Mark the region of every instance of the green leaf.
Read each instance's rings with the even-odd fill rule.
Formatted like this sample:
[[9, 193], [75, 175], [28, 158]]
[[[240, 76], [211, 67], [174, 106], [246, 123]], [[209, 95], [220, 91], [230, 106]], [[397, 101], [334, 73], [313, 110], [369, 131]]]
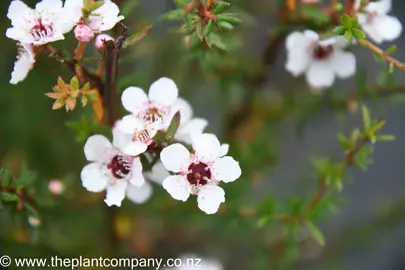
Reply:
[[344, 35], [345, 39], [349, 42], [351, 42], [353, 37], [353, 34], [351, 30], [347, 30]]
[[388, 69], [389, 74], [392, 74], [394, 71], [394, 67], [395, 67], [393, 63], [390, 63], [389, 66], [389, 71]]
[[395, 136], [393, 135], [385, 134], [383, 135], [379, 135], [375, 136], [376, 140], [379, 141], [391, 141], [395, 140]]
[[0, 193], [0, 200], [7, 202], [11, 202], [16, 201], [20, 198], [15, 194], [9, 193], [2, 192], [4, 193]]
[[221, 21], [218, 23], [218, 27], [219, 26], [221, 30], [231, 30], [235, 27], [230, 23], [225, 21]]
[[386, 55], [387, 53], [388, 55], [393, 53], [396, 52], [397, 48], [397, 47], [395, 44], [391, 46], [385, 51]]
[[381, 121], [377, 123], [371, 127], [369, 132], [372, 134], [373, 134], [379, 130], [385, 125], [386, 121]]
[[363, 105], [362, 106], [362, 114], [364, 127], [367, 132], [369, 130], [371, 126], [371, 122], [370, 113], [367, 107]]
[[212, 20], [210, 20], [206, 26], [204, 30], [204, 36], [206, 37], [210, 35], [212, 31], [215, 24], [216, 23]]
[[230, 3], [224, 2], [217, 2], [213, 8], [212, 8], [211, 12], [215, 14], [218, 14], [223, 12], [226, 8], [230, 6]]
[[196, 31], [197, 35], [201, 41], [204, 39], [204, 25], [201, 23], [197, 25]]
[[242, 23], [242, 21], [240, 19], [233, 17], [230, 16], [218, 15], [216, 18], [217, 21], [222, 21], [230, 23], [233, 25], [238, 25]]
[[179, 127], [181, 119], [181, 115], [179, 110], [173, 117], [169, 126], [166, 133], [166, 138], [173, 138], [176, 133]]
[[84, 92], [88, 92], [90, 89], [90, 83], [86, 83], [82, 88], [81, 90]]
[[257, 227], [259, 228], [263, 228], [269, 221], [270, 217], [268, 216], [264, 216], [260, 218], [259, 219], [257, 222]]
[[313, 237], [317, 242], [319, 244], [323, 246], [325, 244], [325, 240], [323, 234], [320, 230], [320, 229], [315, 226], [312, 222], [308, 221], [307, 220], [306, 225], [309, 231]]
[[341, 16], [341, 22], [344, 27], [348, 29], [352, 28], [352, 18], [346, 14], [345, 14]]
[[219, 36], [213, 33], [211, 35], [211, 41], [214, 46], [222, 50], [226, 51], [227, 49], [226, 45], [222, 42]]
[[91, 12], [97, 9], [103, 5], [104, 5], [104, 1], [96, 1], [98, 2], [94, 2], [87, 6], [87, 7], [89, 10]]
[[381, 55], [374, 53], [374, 57], [378, 63], [379, 62], [381, 64], [385, 64], [385, 60], [384, 57], [381, 56]]
[[184, 14], [185, 14], [183, 9], [175, 9], [177, 10], [173, 10], [166, 13], [160, 17], [164, 20], [171, 21], [183, 20]]
[[326, 23], [330, 21], [330, 17], [328, 14], [321, 12], [319, 8], [315, 8], [310, 6], [301, 6], [301, 12], [312, 20], [316, 23], [320, 24], [322, 23]]
[[336, 3], [333, 7], [333, 8], [335, 11], [339, 11], [343, 9], [343, 7], [342, 3]]
[[353, 34], [356, 39], [365, 39], [366, 37], [365, 33], [361, 30], [359, 29], [353, 28], [351, 29]]
[[186, 6], [186, 4], [185, 0], [173, 0], [174, 3], [177, 7], [182, 8]]
[[10, 170], [10, 165], [7, 163], [3, 165], [3, 166], [0, 170], [0, 179], [1, 179], [0, 183], [0, 187], [9, 187], [10, 183], [11, 185], [12, 178]]
[[339, 26], [334, 29], [335, 34], [341, 36], [345, 34], [346, 30], [346, 28], [342, 26]]

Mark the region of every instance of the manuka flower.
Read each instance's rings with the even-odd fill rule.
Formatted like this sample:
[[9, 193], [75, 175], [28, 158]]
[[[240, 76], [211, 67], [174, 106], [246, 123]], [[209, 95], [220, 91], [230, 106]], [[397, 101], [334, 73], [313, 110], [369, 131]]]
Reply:
[[15, 0], [11, 2], [8, 11], [7, 16], [11, 21], [12, 27], [7, 29], [6, 34], [7, 37], [26, 44], [32, 44], [36, 46], [59, 40], [64, 39], [64, 34], [70, 31], [75, 24], [71, 17], [71, 13], [64, 8], [61, 0], [43, 0], [35, 5], [35, 9], [32, 9], [20, 0]]
[[[110, 0], [104, 0], [104, 3], [98, 8], [91, 12], [86, 23], [80, 20], [81, 16], [76, 17], [76, 20], [77, 26], [86, 30], [87, 35], [89, 35], [89, 30], [93, 31], [92, 36], [111, 29], [119, 22], [124, 19], [125, 16], [119, 15], [120, 11], [118, 6]], [[65, 6], [67, 8], [74, 14], [82, 14], [82, 10], [84, 6], [83, 0], [67, 0]]]
[[356, 68], [356, 61], [355, 57], [352, 53], [343, 51], [343, 49], [347, 44], [343, 37], [334, 37], [320, 41], [318, 33], [308, 30], [303, 32], [293, 32], [286, 38], [287, 56], [286, 69], [295, 76], [305, 73], [307, 81], [312, 87], [321, 88], [332, 86], [336, 76], [340, 78], [347, 78], [355, 74]]
[[163, 188], [176, 200], [186, 201], [190, 195], [197, 195], [198, 207], [207, 214], [213, 214], [217, 212], [221, 203], [225, 202], [225, 192], [219, 185], [220, 181], [227, 183], [232, 182], [239, 178], [241, 174], [241, 170], [238, 163], [231, 156], [224, 156], [227, 152], [227, 147], [221, 146], [216, 136], [211, 134], [202, 134], [193, 139], [193, 148], [194, 152], [190, 153], [183, 145], [177, 143], [164, 148], [160, 155], [161, 160], [166, 169], [177, 174], [169, 176], [163, 181]]
[[116, 128], [113, 128], [113, 144], [110, 143], [108, 139], [101, 135], [94, 135], [89, 137], [84, 147], [86, 159], [92, 163], [85, 166], [81, 173], [82, 184], [88, 191], [95, 192], [100, 192], [107, 189], [107, 195], [105, 201], [108, 206], [116, 205], [121, 207], [121, 202], [126, 196], [136, 203], [141, 203], [147, 199], [151, 193], [150, 186], [146, 185], [142, 171], [142, 165], [139, 158], [134, 158], [125, 154], [120, 150], [123, 144], [129, 139]]
[[35, 62], [35, 58], [33, 48], [34, 47], [30, 44], [26, 44], [22, 43], [19, 47], [17, 59], [14, 65], [14, 69], [11, 75], [10, 83], [12, 84], [16, 84], [24, 80], [27, 76], [29, 72], [33, 67]]
[[[379, 0], [381, 1], [372, 2], [368, 3], [365, 7], [366, 14], [358, 13], [358, 20], [362, 28], [370, 39], [379, 44], [385, 41], [392, 41], [398, 38], [402, 31], [402, 25], [400, 21], [395, 17], [387, 15], [391, 10], [392, 6], [392, 0]], [[362, 0], [356, 0], [355, 7], [359, 8]]]

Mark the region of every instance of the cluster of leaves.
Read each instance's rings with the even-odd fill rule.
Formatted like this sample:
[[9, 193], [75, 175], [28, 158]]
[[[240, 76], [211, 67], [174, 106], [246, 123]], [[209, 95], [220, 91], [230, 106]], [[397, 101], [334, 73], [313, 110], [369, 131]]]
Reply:
[[10, 166], [7, 164], [0, 169], [0, 209], [5, 208], [9, 208], [16, 211], [25, 213], [26, 215], [37, 217], [37, 212], [35, 208], [36, 203], [33, 194], [33, 186], [36, 175], [33, 171], [29, 170], [27, 166], [23, 163], [19, 173], [18, 178], [12, 174]]
[[98, 100], [97, 90], [92, 90], [89, 83], [87, 83], [81, 87], [78, 79], [75, 75], [70, 81], [70, 83], [66, 83], [61, 77], [58, 77], [58, 84], [52, 88], [54, 92], [44, 94], [51, 98], [56, 100], [53, 105], [52, 109], [55, 110], [59, 109], [65, 106], [66, 110], [67, 111], [71, 110], [72, 112], [75, 108], [77, 103], [77, 98], [81, 97], [81, 102], [83, 107], [85, 107], [89, 100], [93, 102]]
[[341, 25], [337, 26], [334, 31], [337, 35], [345, 37], [347, 41], [351, 42], [353, 39], [353, 37], [357, 39], [365, 39], [366, 37], [365, 33], [361, 30], [361, 27], [358, 21], [357, 16], [353, 17], [348, 16], [350, 15], [345, 14], [343, 16], [342, 14], [340, 21]]
[[169, 21], [183, 21], [184, 25], [180, 29], [181, 32], [187, 36], [187, 46], [191, 51], [196, 50], [204, 50], [214, 48], [224, 51], [227, 51], [227, 46], [222, 40], [220, 35], [225, 32], [232, 30], [236, 26], [240, 24], [241, 20], [233, 16], [233, 14], [224, 12], [231, 4], [223, 1], [207, 0], [205, 4], [200, 1], [177, 0], [175, 3], [178, 8], [163, 15], [163, 19]]
[[[312, 197], [310, 197], [306, 203], [303, 199], [298, 199], [290, 200], [288, 204], [284, 209], [285, 214], [279, 214], [276, 210], [276, 202], [273, 196], [268, 196], [262, 203], [259, 208], [259, 218], [258, 223], [259, 227], [263, 227], [271, 221], [280, 221], [285, 224], [284, 237], [287, 245], [292, 245], [285, 249], [293, 253], [298, 250], [299, 238], [297, 235], [304, 226], [320, 246], [325, 244], [325, 239], [320, 229], [316, 226], [315, 222], [326, 218], [326, 210], [333, 213], [337, 211], [337, 206], [342, 200], [334, 195], [334, 191], [342, 192], [344, 180], [349, 178], [345, 174], [349, 166], [354, 166], [364, 170], [372, 163], [371, 158], [373, 151], [372, 144], [381, 141], [390, 141], [394, 140], [394, 136], [386, 134], [376, 134], [384, 125], [386, 121], [376, 121], [371, 119], [370, 114], [367, 108], [363, 106], [362, 111], [364, 126], [362, 130], [358, 129], [354, 129], [348, 137], [339, 132], [338, 137], [344, 152], [344, 157], [342, 161], [338, 162], [333, 162], [327, 158], [319, 158], [314, 161], [315, 171], [315, 178], [320, 182], [317, 190]], [[288, 252], [283, 256], [288, 256]]]

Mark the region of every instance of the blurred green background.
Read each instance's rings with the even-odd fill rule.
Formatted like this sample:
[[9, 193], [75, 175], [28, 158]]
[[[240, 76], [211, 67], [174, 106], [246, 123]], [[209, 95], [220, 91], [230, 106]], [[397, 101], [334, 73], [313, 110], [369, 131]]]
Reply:
[[[189, 100], [195, 110], [195, 115], [209, 120], [208, 132], [216, 133], [226, 142], [232, 141], [231, 152], [241, 164], [244, 174], [240, 180], [224, 186], [227, 196], [226, 204], [217, 215], [207, 216], [198, 209], [194, 198], [185, 203], [176, 202], [159, 186], [155, 184], [153, 197], [144, 205], [135, 205], [126, 199], [113, 224], [118, 232], [119, 240], [117, 245], [111, 245], [111, 212], [102, 201], [102, 195], [87, 192], [80, 184], [80, 170], [86, 163], [83, 152], [84, 141], [77, 140], [78, 134], [66, 125], [66, 121], [81, 122], [91, 132], [105, 132], [105, 128], [97, 127], [90, 106], [67, 113], [63, 110], [51, 111], [53, 101], [44, 95], [56, 84], [57, 75], [69, 80], [73, 75], [54, 59], [41, 55], [26, 79], [16, 86], [8, 84], [17, 52], [15, 42], [2, 35], [0, 57], [0, 155], [2, 164], [10, 163], [16, 173], [23, 162], [36, 173], [36, 195], [42, 199], [39, 210], [41, 226], [33, 228], [28, 225], [26, 218], [9, 212], [0, 212], [0, 253], [12, 256], [79, 256], [176, 257], [189, 252], [217, 259], [223, 263], [225, 269], [269, 269], [275, 240], [281, 233], [277, 226], [257, 228], [257, 219], [248, 213], [269, 193], [283, 205], [289, 196], [307, 196], [315, 187], [315, 183], [310, 177], [312, 170], [310, 160], [313, 156], [326, 155], [338, 160], [343, 155], [335, 136], [338, 131], [347, 132], [362, 123], [360, 114], [347, 109], [335, 111], [322, 104], [322, 97], [312, 95], [303, 79], [293, 79], [283, 68], [285, 57], [283, 50], [275, 52], [276, 62], [269, 70], [266, 81], [260, 88], [251, 85], [249, 78], [260, 61], [271, 29], [277, 27], [274, 0], [231, 1], [233, 10], [239, 14], [245, 24], [229, 34], [230, 53], [207, 60], [203, 66], [197, 61], [186, 61], [188, 56], [184, 39], [173, 30], [174, 24], [160, 21], [159, 16], [175, 7], [170, 0], [121, 0], [120, 5], [131, 33], [140, 32], [146, 25], [155, 24], [154, 30], [136, 46], [123, 50], [120, 62], [119, 90], [132, 85], [147, 89], [152, 82], [162, 76], [172, 77], [179, 86], [181, 96]], [[326, 247], [320, 247], [303, 231], [298, 263], [294, 263], [294, 269], [323, 270], [345, 269], [396, 270], [404, 269], [403, 251], [405, 235], [404, 224], [405, 195], [403, 156], [405, 132], [403, 128], [404, 107], [388, 98], [368, 103], [374, 114], [388, 122], [384, 133], [396, 135], [397, 141], [377, 145], [373, 164], [367, 172], [352, 172], [353, 183], [345, 186], [342, 197], [348, 199], [339, 214], [320, 224], [325, 233]], [[256, 91], [252, 105], [258, 109], [232, 137], [227, 133], [230, 113], [243, 103], [245, 91]], [[374, 83], [379, 68], [369, 51], [356, 51], [359, 69], [366, 67], [369, 82]], [[62, 179], [66, 191], [60, 196], [51, 195], [46, 188], [50, 179]], [[337, 83], [331, 92], [341, 96], [355, 88], [355, 79]], [[10, 25], [6, 15], [10, 0], [0, 2], [1, 15], [0, 26], [3, 34]], [[279, 115], [282, 94], [295, 92], [288, 104], [288, 113]], [[74, 48], [76, 41], [70, 32], [66, 41], [54, 43], [55, 47], [69, 49]], [[395, 13], [402, 21], [405, 4], [394, 0]], [[397, 58], [405, 59], [404, 42], [402, 37], [398, 42]], [[397, 71], [398, 82], [403, 82], [403, 73]], [[88, 51], [88, 56], [98, 54], [92, 47]], [[32, 7], [37, 1], [24, 1]]]

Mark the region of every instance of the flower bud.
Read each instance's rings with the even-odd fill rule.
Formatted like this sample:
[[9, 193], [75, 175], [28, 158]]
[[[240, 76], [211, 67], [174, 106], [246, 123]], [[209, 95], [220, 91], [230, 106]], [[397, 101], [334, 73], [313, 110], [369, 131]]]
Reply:
[[97, 36], [95, 40], [95, 47], [99, 50], [104, 50], [104, 41], [113, 40], [113, 37], [109, 36], [111, 35], [105, 34], [101, 34]]
[[37, 227], [41, 225], [41, 221], [37, 218], [32, 216], [30, 216], [29, 215], [28, 220], [29, 225], [33, 227]]
[[55, 195], [59, 195], [63, 193], [64, 189], [64, 185], [63, 184], [60, 180], [56, 179], [54, 179], [50, 181], [48, 185], [48, 188], [51, 193]]
[[88, 26], [84, 24], [78, 24], [75, 29], [74, 31], [76, 39], [77, 39], [82, 42], [87, 42], [91, 41], [94, 37], [94, 31]]

